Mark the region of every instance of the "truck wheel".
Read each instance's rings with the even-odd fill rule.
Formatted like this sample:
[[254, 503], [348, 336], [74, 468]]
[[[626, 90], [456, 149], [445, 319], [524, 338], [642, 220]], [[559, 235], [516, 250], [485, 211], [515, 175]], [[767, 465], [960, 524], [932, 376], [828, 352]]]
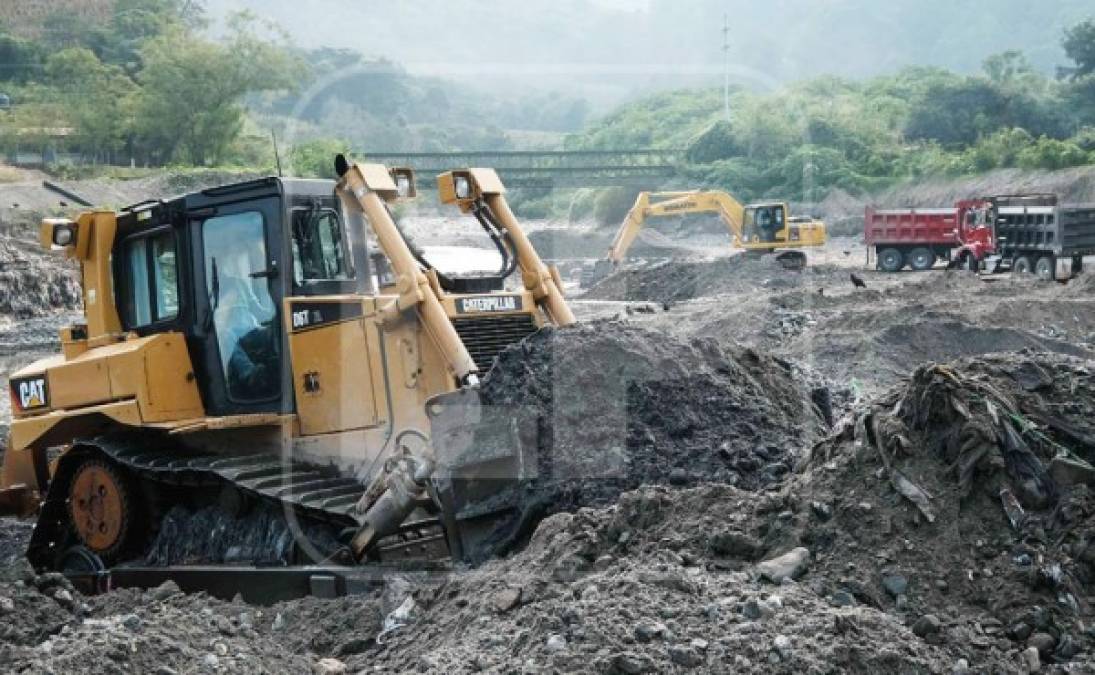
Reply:
[[1035, 273], [1039, 279], [1046, 280], [1054, 280], [1056, 275], [1056, 265], [1054, 256], [1048, 255], [1039, 258], [1035, 266]]
[[925, 271], [931, 269], [935, 262], [935, 255], [930, 249], [923, 247], [918, 247], [909, 252], [908, 257], [908, 261], [912, 269], [916, 271]]
[[878, 264], [880, 269], [885, 272], [892, 273], [898, 272], [905, 264], [904, 256], [901, 251], [895, 248], [887, 248], [878, 251]]
[[1015, 258], [1012, 267], [1013, 274], [1027, 275], [1033, 273], [1033, 264], [1031, 258], [1025, 255], [1022, 255]]

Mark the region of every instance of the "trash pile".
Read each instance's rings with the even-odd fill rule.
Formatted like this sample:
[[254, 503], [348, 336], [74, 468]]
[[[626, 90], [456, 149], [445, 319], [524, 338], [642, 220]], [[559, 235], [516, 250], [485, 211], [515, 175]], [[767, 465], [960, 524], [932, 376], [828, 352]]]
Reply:
[[829, 585], [828, 592], [849, 594], [860, 603], [902, 613], [911, 619], [929, 617], [935, 641], [968, 643], [984, 654], [997, 650], [1013, 654], [1034, 646], [1044, 662], [1066, 662], [1095, 646], [1089, 627], [1091, 583], [1095, 578], [1095, 466], [1095, 374], [1091, 362], [1054, 354], [998, 354], [951, 364], [922, 366], [909, 380], [846, 421], [831, 439], [817, 446], [786, 489], [804, 513], [796, 541], [809, 547]]
[[50, 256], [28, 244], [10, 239], [0, 238], [0, 290], [0, 316], [22, 319], [45, 315], [60, 309], [75, 309], [81, 305], [82, 297], [76, 266], [67, 262], [60, 256]]

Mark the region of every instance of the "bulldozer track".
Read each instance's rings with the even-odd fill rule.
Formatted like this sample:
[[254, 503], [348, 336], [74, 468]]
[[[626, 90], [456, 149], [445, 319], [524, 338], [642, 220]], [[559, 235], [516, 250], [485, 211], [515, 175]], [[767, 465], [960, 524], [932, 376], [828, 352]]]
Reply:
[[[59, 550], [70, 527], [66, 517], [69, 486], [78, 467], [90, 457], [105, 458], [128, 470], [140, 482], [148, 481], [185, 487], [208, 488], [230, 485], [246, 496], [310, 521], [317, 521], [343, 529], [359, 526], [354, 514], [356, 504], [366, 493], [366, 487], [354, 479], [340, 475], [331, 467], [321, 467], [265, 453], [218, 454], [179, 448], [161, 435], [142, 434], [128, 437], [103, 437], [77, 442], [62, 458], [43, 507], [43, 516], [35, 530], [28, 555], [36, 566], [48, 566]], [[433, 551], [444, 545], [444, 534], [436, 519], [407, 524], [399, 533], [383, 540], [378, 548], [386, 558], [406, 558], [413, 552]]]

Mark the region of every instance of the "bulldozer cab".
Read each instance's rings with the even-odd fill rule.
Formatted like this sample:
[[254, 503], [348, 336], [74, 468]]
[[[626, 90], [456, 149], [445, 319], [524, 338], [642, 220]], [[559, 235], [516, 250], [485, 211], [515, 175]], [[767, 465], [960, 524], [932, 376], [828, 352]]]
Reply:
[[267, 178], [187, 195], [171, 201], [139, 204], [121, 211], [112, 259], [115, 297], [123, 330], [141, 335], [176, 331], [184, 335], [207, 412], [216, 416], [255, 413], [290, 413], [293, 408], [291, 376], [285, 356], [288, 352], [283, 311], [285, 297], [360, 294], [371, 290], [362, 228], [348, 228], [332, 182]]

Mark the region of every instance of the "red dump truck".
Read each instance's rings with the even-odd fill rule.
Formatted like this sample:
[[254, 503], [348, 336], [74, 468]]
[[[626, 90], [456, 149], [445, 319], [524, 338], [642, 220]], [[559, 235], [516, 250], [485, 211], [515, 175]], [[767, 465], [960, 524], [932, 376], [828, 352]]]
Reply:
[[952, 208], [867, 209], [865, 216], [865, 240], [868, 250], [868, 263], [873, 252], [877, 268], [886, 272], [896, 272], [907, 266], [915, 270], [929, 270], [939, 259], [970, 270], [992, 273], [1010, 270], [1022, 274], [1035, 274], [1046, 279], [1065, 280], [1082, 270], [1084, 257], [1095, 255], [1095, 205], [1059, 205], [1057, 197], [1051, 194], [1027, 194], [1023, 195], [1004, 195], [960, 201]]
[[918, 208], [876, 209], [868, 206], [865, 215], [865, 241], [868, 251], [868, 262], [873, 253], [878, 269], [887, 272], [896, 272], [907, 266], [915, 270], [928, 270], [939, 260], [950, 262], [954, 250], [962, 247], [961, 222], [958, 207], [942, 208]]

